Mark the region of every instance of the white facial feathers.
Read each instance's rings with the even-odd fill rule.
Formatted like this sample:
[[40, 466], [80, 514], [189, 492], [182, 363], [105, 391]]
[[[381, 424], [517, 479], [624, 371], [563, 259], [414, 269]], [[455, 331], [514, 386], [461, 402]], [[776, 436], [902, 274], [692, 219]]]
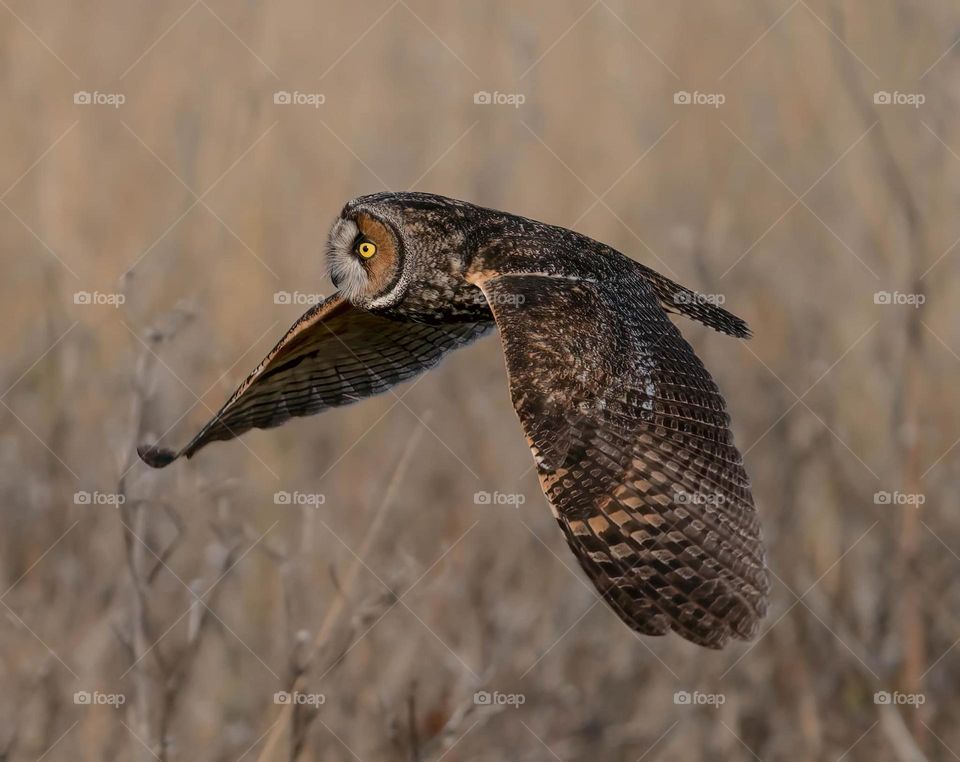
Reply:
[[331, 229], [328, 240], [327, 251], [329, 274], [337, 287], [348, 301], [356, 301], [361, 297], [367, 287], [368, 277], [367, 271], [352, 251], [354, 242], [359, 232], [358, 228], [354, 221], [338, 218]]

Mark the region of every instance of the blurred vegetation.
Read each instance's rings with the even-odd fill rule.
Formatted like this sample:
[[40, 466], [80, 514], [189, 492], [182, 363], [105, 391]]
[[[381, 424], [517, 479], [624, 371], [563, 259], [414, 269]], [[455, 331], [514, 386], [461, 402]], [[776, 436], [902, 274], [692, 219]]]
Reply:
[[[444, 760], [945, 759], [959, 755], [960, 527], [950, 494], [958, 482], [958, 241], [960, 12], [947, 0], [758, 0], [751, 2], [558, 1], [183, 2], [6, 0], [0, 8], [0, 259], [4, 274], [0, 309], [0, 755], [5, 759], [207, 759]], [[322, 254], [327, 228], [345, 200], [361, 193], [415, 186], [575, 228], [709, 295], [749, 321], [756, 338], [740, 343], [686, 322], [681, 326], [724, 390], [762, 514], [775, 590], [758, 641], [710, 653], [675, 638], [635, 638], [596, 597], [577, 569], [544, 502], [509, 398], [498, 339], [488, 338], [393, 394], [218, 446], [164, 472], [149, 472], [132, 454], [138, 441], [183, 442], [217, 407], [304, 307], [274, 302], [276, 292], [329, 293]], [[321, 707], [275, 704], [274, 693], [292, 689], [325, 696]], [[476, 91], [524, 94], [521, 107], [474, 104]], [[523, 695], [521, 707], [476, 705], [475, 691]], [[523, 506], [475, 504], [476, 491], [524, 494]], [[274, 104], [276, 91], [325, 95], [321, 106]], [[276, 504], [277, 491], [323, 494], [323, 505]], [[76, 691], [124, 696], [123, 706], [75, 704]], [[120, 107], [73, 102], [77, 91], [126, 96]], [[677, 691], [723, 695], [721, 706], [674, 703]], [[677, 91], [725, 96], [720, 107], [674, 102]], [[925, 95], [921, 106], [875, 103], [876, 93]], [[924, 297], [922, 306], [877, 303], [877, 292]], [[112, 296], [123, 305], [74, 303], [77, 292]], [[923, 496], [922, 505], [878, 501], [876, 493]], [[882, 690], [923, 704], [875, 703]], [[96, 504], [97, 496], [123, 496], [123, 505]]]

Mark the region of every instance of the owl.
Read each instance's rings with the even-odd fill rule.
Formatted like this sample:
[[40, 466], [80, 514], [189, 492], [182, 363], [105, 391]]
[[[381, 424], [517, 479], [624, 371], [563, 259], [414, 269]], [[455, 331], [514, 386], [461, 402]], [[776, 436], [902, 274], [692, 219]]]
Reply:
[[533, 457], [543, 492], [570, 548], [604, 600], [630, 628], [644, 635], [677, 634], [701, 646], [720, 649], [731, 638], [750, 639], [766, 612], [769, 585], [758, 518], [740, 453], [734, 446], [725, 402], [712, 378], [667, 314], [677, 312], [733, 337], [750, 337], [745, 322], [703, 297], [601, 243], [573, 231], [437, 195], [413, 192], [366, 195], [348, 202], [332, 225], [327, 246], [329, 271], [337, 292], [304, 313], [189, 444], [176, 452], [151, 446], [138, 449], [148, 465], [161, 468], [212, 443], [376, 395], [435, 366], [446, 354], [497, 329], [502, 343], [512, 401]]

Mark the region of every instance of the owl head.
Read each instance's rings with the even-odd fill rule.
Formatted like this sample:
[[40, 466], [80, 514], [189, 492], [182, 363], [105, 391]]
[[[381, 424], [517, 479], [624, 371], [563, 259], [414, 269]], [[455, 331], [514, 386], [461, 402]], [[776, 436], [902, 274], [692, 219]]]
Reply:
[[346, 204], [331, 228], [327, 246], [328, 269], [334, 284], [349, 301], [362, 308], [377, 310], [389, 309], [404, 301], [408, 304], [419, 301], [423, 294], [438, 290], [447, 291], [453, 286], [462, 263], [468, 222], [473, 216], [471, 205], [426, 193], [380, 193], [356, 198]]

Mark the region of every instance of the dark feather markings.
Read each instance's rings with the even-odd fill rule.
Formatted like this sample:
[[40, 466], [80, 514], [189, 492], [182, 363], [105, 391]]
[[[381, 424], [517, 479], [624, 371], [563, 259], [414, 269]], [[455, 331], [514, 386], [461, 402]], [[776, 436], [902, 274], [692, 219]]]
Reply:
[[[720, 649], [730, 637], [751, 638], [765, 613], [769, 589], [759, 525], [742, 460], [734, 446], [725, 404], [714, 382], [660, 305], [670, 281], [652, 282], [637, 268], [620, 268], [608, 277], [581, 281], [539, 273], [495, 272], [479, 263], [474, 277], [490, 302], [502, 339], [514, 404], [537, 459], [540, 481], [571, 549], [605, 601], [634, 631], [657, 636], [672, 630], [697, 644]], [[723, 311], [697, 311], [697, 319], [734, 335], [743, 335], [746, 327]]]

